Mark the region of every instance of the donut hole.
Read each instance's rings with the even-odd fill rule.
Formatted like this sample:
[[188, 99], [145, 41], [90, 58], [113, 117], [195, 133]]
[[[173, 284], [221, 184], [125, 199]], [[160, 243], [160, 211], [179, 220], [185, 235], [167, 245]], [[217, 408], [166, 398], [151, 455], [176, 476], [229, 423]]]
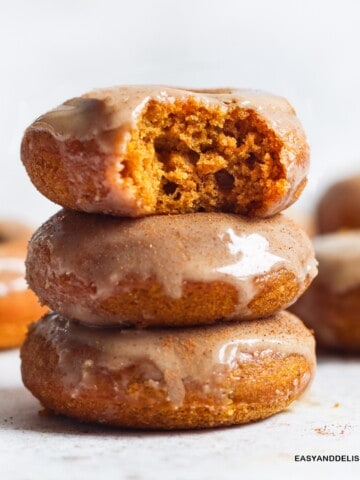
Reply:
[[245, 110], [231, 102], [226, 109], [211, 105], [202, 104], [196, 99], [190, 97], [172, 102], [150, 101], [142, 113], [129, 141], [123, 163], [122, 178], [136, 188], [136, 192], [140, 197], [144, 209], [149, 212], [166, 213], [170, 210], [175, 213], [182, 213], [201, 210], [212, 211], [230, 210], [242, 214], [256, 215], [266, 211], [268, 203], [274, 203], [283, 197], [288, 184], [284, 167], [280, 161], [282, 143], [254, 111]]

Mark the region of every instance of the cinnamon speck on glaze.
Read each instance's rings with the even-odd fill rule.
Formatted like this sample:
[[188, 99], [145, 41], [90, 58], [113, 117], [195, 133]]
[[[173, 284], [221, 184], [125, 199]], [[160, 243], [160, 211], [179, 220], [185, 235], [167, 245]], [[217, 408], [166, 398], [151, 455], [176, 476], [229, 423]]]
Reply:
[[37, 231], [30, 242], [27, 260], [27, 280], [42, 302], [59, 313], [92, 325], [181, 326], [213, 323], [222, 320], [235, 320], [265, 316], [287, 307], [305, 290], [317, 272], [312, 246], [302, 229], [282, 215], [268, 219], [256, 220], [225, 213], [200, 213], [183, 215], [146, 217], [141, 219], [124, 219], [61, 210]]
[[197, 328], [136, 330], [115, 328], [105, 329], [86, 327], [55, 314], [47, 315], [31, 329], [21, 352], [23, 381], [46, 408], [85, 421], [94, 421], [111, 425], [156, 429], [200, 428], [243, 423], [264, 418], [283, 409], [300, 395], [310, 384], [315, 368], [314, 340], [312, 335], [297, 318], [285, 311], [267, 319]]

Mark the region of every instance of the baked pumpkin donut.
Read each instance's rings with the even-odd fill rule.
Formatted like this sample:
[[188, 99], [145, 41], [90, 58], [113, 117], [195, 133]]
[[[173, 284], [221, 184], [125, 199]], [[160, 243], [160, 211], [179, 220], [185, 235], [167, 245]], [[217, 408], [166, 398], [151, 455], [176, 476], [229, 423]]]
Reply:
[[313, 377], [315, 367], [314, 338], [298, 318], [286, 312], [282, 312], [268, 319], [197, 328], [171, 329], [148, 329], [144, 330], [111, 328], [106, 329], [85, 327], [56, 314], [49, 314], [31, 327], [21, 350], [23, 380], [25, 385], [46, 408], [79, 420], [133, 428], [152, 429], [180, 429], [222, 426], [244, 423], [264, 418], [284, 409], [304, 391]]
[[60, 211], [44, 224], [34, 235], [29, 244], [27, 262], [27, 278], [29, 285], [37, 294], [41, 302], [60, 314], [93, 325], [175, 326], [210, 324], [220, 320], [231, 320], [262, 317], [287, 307], [301, 295], [316, 274], [316, 264], [311, 243], [302, 229], [282, 215], [260, 220], [250, 219], [233, 214], [217, 213], [201, 213], [167, 216], [155, 216], [136, 219], [119, 218], [68, 211]]
[[68, 101], [37, 119], [26, 131], [22, 143], [22, 160], [33, 183], [49, 199], [67, 208], [82, 211], [134, 217], [152, 214], [185, 213], [200, 211], [223, 211], [265, 217], [281, 211], [296, 200], [305, 186], [309, 160], [309, 151], [305, 135], [293, 109], [285, 99], [257, 91], [236, 89], [188, 90], [163, 86], [124, 86], [94, 91]]
[[319, 236], [315, 240], [315, 248], [316, 256], [319, 262], [319, 275], [307, 291], [291, 309], [302, 318], [307, 325], [313, 329], [319, 345], [328, 348], [341, 350], [360, 351], [360, 230], [346, 231]]
[[28, 324], [32, 322], [47, 310], [40, 306], [37, 299], [32, 291], [28, 290], [25, 278], [25, 262], [27, 243], [32, 231], [27, 227], [17, 222], [1, 221], [0, 224], [0, 349], [18, 346], [22, 343], [26, 333]]
[[317, 225], [319, 233], [328, 233], [340, 230], [353, 229], [360, 229], [360, 174], [335, 183], [328, 189], [320, 200], [316, 212]]

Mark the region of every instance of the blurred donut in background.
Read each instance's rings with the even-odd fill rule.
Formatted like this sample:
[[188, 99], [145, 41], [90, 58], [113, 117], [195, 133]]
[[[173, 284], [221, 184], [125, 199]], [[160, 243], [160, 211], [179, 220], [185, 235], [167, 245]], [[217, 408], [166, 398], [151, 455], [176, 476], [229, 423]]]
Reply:
[[316, 220], [319, 233], [327, 233], [339, 230], [356, 229], [360, 229], [360, 174], [345, 179], [335, 183], [328, 189], [319, 201], [316, 211]]
[[25, 279], [25, 267], [24, 263], [26, 255], [27, 244], [32, 232], [29, 227], [17, 222], [9, 221], [0, 221], [0, 349], [20, 346], [25, 336], [27, 330], [27, 326], [48, 309], [41, 307], [36, 296], [32, 291], [28, 289]]
[[314, 242], [316, 258], [319, 262], [319, 274], [310, 287], [290, 310], [300, 316], [308, 327], [314, 329], [318, 345], [331, 349], [360, 352], [360, 229], [343, 232], [338, 232], [318, 236]]

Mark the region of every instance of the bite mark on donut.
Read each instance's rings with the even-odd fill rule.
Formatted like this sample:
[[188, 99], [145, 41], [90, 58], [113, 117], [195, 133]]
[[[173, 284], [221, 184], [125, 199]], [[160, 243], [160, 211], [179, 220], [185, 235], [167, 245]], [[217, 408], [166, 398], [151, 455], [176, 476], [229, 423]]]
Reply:
[[256, 114], [236, 106], [228, 106], [227, 111], [217, 106], [202, 105], [192, 98], [171, 103], [151, 100], [143, 111], [127, 147], [121, 175], [130, 184], [134, 186], [141, 198], [143, 207], [150, 212], [155, 209], [159, 213], [165, 213], [170, 210], [177, 213], [202, 210], [211, 211], [224, 210], [253, 215], [266, 210], [268, 203], [276, 202], [281, 198], [288, 187], [285, 169], [280, 160], [280, 155], [283, 145]]

